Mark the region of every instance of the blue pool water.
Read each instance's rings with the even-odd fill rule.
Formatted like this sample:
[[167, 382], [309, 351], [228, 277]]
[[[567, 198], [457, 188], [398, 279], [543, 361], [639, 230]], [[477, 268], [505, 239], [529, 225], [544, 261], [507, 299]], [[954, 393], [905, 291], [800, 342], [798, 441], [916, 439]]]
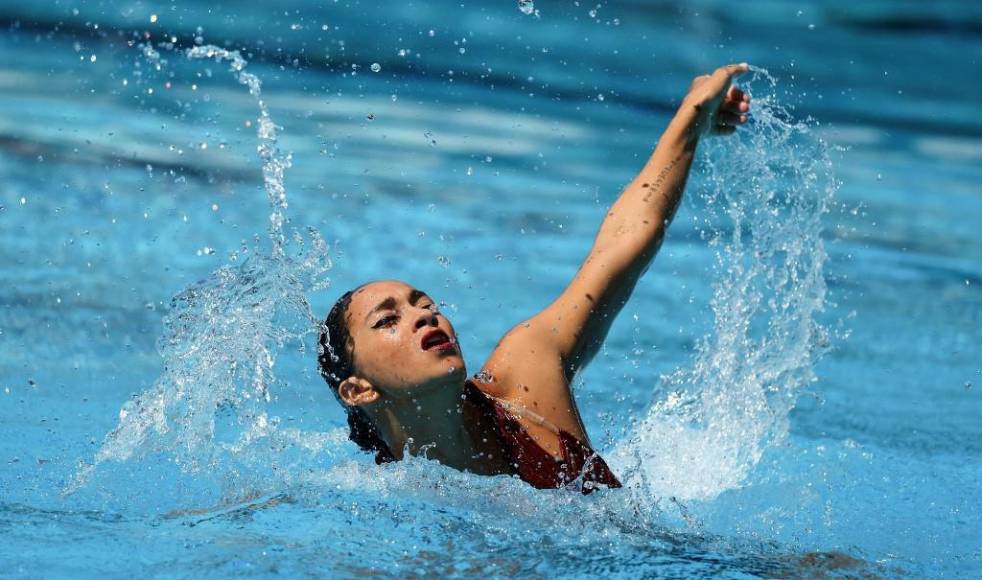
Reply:
[[[841, 574], [968, 578], [982, 576], [982, 242], [982, 117], [979, 112], [982, 9], [964, 2], [868, 3], [536, 2], [529, 15], [515, 3], [321, 3], [293, 0], [266, 7], [252, 3], [0, 2], [0, 282], [0, 570], [15, 576], [165, 575], [421, 575], [808, 576], [847, 559]], [[518, 480], [469, 476], [421, 458], [380, 468], [347, 441], [341, 411], [316, 371], [311, 325], [346, 288], [373, 278], [402, 277], [434, 294], [458, 329], [469, 368], [475, 371], [502, 333], [560, 292], [587, 250], [606, 206], [641, 166], [693, 75], [743, 59], [763, 69], [747, 79], [759, 112], [740, 137], [707, 145], [666, 243], [575, 391], [588, 431], [628, 486], [590, 496], [530, 489]], [[280, 180], [257, 154], [261, 106], [222, 61], [186, 58], [185, 49], [208, 43], [241, 51], [280, 138], [266, 158], [285, 167], [286, 208], [267, 202]]]

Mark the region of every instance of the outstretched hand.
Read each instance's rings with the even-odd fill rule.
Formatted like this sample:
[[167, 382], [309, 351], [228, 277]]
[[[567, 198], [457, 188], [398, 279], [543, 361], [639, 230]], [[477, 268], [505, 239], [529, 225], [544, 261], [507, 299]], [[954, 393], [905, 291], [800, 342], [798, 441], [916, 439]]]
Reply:
[[682, 104], [683, 109], [688, 108], [694, 115], [691, 130], [697, 135], [728, 135], [734, 133], [738, 126], [747, 122], [747, 114], [750, 109], [750, 96], [732, 84], [735, 78], [749, 70], [749, 65], [745, 63], [728, 65], [717, 69], [710, 75], [696, 76]]

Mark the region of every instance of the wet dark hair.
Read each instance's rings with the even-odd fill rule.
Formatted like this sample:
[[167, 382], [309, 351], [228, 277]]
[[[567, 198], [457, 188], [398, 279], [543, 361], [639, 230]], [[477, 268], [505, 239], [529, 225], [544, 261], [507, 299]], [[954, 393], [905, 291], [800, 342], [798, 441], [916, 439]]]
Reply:
[[358, 287], [343, 294], [334, 305], [325, 319], [319, 341], [318, 358], [320, 372], [346, 411], [349, 430], [349, 439], [358, 445], [363, 450], [376, 453], [375, 461], [379, 464], [395, 460], [388, 446], [381, 437], [377, 428], [364, 410], [359, 407], [344, 404], [339, 395], [339, 385], [354, 373], [353, 345], [347, 322], [347, 312], [354, 294]]

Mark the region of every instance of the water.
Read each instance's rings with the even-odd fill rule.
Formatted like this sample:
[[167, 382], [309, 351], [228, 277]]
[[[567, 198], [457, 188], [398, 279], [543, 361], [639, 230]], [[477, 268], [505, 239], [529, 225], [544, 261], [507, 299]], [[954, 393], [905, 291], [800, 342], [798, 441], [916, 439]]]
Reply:
[[654, 404], [618, 450], [618, 456], [634, 458], [652, 496], [711, 500], [724, 491], [739, 487], [759, 462], [765, 449], [786, 440], [789, 414], [797, 402], [799, 390], [815, 379], [814, 366], [830, 345], [829, 331], [815, 316], [824, 309], [827, 291], [823, 268], [827, 258], [822, 235], [823, 219], [832, 205], [837, 186], [827, 145], [806, 122], [789, 122], [790, 114], [771, 95], [778, 83], [769, 74], [755, 69], [741, 84], [757, 96], [753, 123], [738, 138], [707, 143], [702, 161], [706, 169], [697, 167], [695, 193], [703, 204], [700, 230], [713, 254], [712, 330], [697, 342], [693, 365], [664, 378], [661, 387], [669, 395]]
[[[435, 4], [402, 11], [295, 3], [274, 14], [243, 6], [219, 15], [186, 6], [151, 13], [80, 3], [75, 9], [8, 5], [2, 76], [0, 223], [6, 292], [1, 317], [0, 521], [6, 541], [0, 559], [15, 575], [92, 575], [113, 570], [177, 574], [427, 573], [431, 574], [800, 575], [804, 553], [839, 550], [882, 575], [971, 577], [980, 574], [979, 381], [980, 246], [973, 239], [982, 210], [978, 195], [980, 146], [972, 83], [938, 82], [912, 70], [954, 80], [960, 65], [982, 54], [969, 8], [937, 3], [910, 17], [891, 14], [887, 3], [833, 13], [819, 5], [743, 10], [715, 2], [662, 15], [628, 5], [551, 6], [535, 19], [507, 4], [495, 10]], [[379, 468], [345, 441], [342, 414], [316, 372], [310, 331], [340, 291], [370, 278], [402, 276], [437, 296], [457, 327], [472, 371], [511, 323], [538, 310], [563, 287], [586, 251], [604, 207], [637, 170], [691, 74], [729, 60], [747, 60], [771, 71], [748, 80], [757, 106], [754, 123], [742, 137], [708, 146], [665, 246], [576, 390], [588, 430], [628, 486], [619, 492], [590, 496], [532, 490], [517, 480], [470, 477], [419, 459]], [[161, 55], [148, 61], [140, 46], [149, 42]]]

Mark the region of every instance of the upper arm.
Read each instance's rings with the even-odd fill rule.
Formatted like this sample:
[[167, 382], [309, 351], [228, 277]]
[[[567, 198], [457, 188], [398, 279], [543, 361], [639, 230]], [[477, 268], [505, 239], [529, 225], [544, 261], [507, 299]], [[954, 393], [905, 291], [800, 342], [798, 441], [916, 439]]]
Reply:
[[493, 379], [481, 388], [493, 396], [515, 401], [545, 416], [571, 433], [583, 433], [568, 386], [576, 372], [588, 363], [599, 349], [615, 317], [629, 297], [636, 283], [653, 256], [660, 238], [656, 232], [644, 234], [611, 223], [608, 215], [587, 257], [570, 283], [557, 299], [539, 313], [514, 327], [499, 341], [483, 368]]

